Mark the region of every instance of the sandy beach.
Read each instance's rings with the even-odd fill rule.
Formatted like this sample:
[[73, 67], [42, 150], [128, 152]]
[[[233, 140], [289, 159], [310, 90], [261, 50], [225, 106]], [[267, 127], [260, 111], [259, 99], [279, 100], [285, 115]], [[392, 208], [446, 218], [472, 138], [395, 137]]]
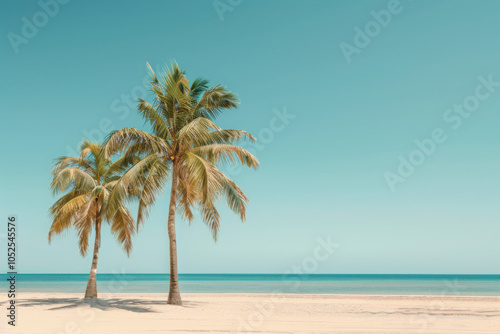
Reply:
[[[2, 320], [2, 333], [64, 333], [68, 334], [85, 333], [287, 333], [500, 333], [500, 297], [405, 296], [318, 295], [264, 294], [183, 294], [184, 303], [182, 307], [166, 305], [166, 294], [149, 294], [135, 293], [102, 295], [100, 299], [89, 302], [82, 299], [82, 294], [60, 293], [20, 293], [17, 302], [17, 323], [15, 329]], [[4, 298], [1, 304], [4, 311], [7, 304]]]

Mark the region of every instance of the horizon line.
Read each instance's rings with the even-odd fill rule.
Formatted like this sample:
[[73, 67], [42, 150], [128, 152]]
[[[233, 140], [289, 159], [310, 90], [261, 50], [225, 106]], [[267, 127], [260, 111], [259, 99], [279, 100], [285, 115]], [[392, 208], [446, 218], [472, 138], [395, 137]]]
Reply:
[[[319, 275], [402, 275], [417, 275], [440, 276], [500, 276], [500, 273], [490, 273], [486, 274], [482, 273], [469, 273], [463, 274], [451, 273], [415, 273], [179, 273], [179, 275], [292, 275], [296, 276]], [[28, 274], [33, 275], [66, 275], [64, 274], [73, 275], [89, 275], [86, 272], [82, 273], [65, 273], [61, 272], [55, 273], [39, 273], [31, 272], [23, 273], [17, 272], [16, 275], [24, 275]], [[128, 273], [108, 272], [104, 272], [102, 273], [96, 273], [99, 274], [104, 274], [127, 275], [132, 274], [155, 275], [168, 275], [171, 273], [154, 273], [132, 272]], [[2, 274], [7, 275], [7, 272]]]

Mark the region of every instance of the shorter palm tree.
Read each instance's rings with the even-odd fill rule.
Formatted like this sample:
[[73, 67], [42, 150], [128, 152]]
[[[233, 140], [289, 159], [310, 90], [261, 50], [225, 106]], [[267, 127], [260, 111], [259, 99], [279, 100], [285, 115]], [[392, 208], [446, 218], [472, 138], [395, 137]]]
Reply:
[[[130, 155], [125, 155], [114, 162], [109, 158], [105, 158], [105, 147], [85, 139], [81, 147], [81, 153], [79, 157], [61, 157], [57, 159], [52, 173], [53, 177], [51, 188], [55, 194], [62, 192], [67, 193], [59, 198], [49, 210], [53, 219], [48, 238], [50, 243], [53, 235], [58, 234], [71, 227], [75, 228], [78, 233], [80, 254], [85, 257], [88, 247], [90, 234], [94, 229], [95, 235], [93, 258], [85, 295], [85, 298], [97, 298], [97, 288], [96, 279], [97, 267], [101, 237], [101, 227], [102, 221], [107, 221], [110, 225], [111, 231], [129, 256], [132, 246], [132, 236], [135, 231], [135, 221], [123, 201], [115, 204], [112, 209], [107, 205], [109, 196], [113, 193], [114, 186], [121, 178], [124, 172], [136, 161], [137, 157]], [[134, 194], [135, 189], [130, 189], [129, 194]]]

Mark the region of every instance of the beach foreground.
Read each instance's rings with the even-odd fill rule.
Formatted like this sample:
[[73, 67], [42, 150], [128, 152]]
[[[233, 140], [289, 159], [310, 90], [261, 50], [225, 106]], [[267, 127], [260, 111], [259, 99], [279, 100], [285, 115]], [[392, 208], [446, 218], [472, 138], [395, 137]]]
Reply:
[[[100, 299], [89, 302], [82, 299], [82, 294], [66, 293], [22, 293], [17, 295], [17, 321], [15, 329], [2, 320], [2, 333], [104, 333], [201, 333], [205, 332], [222, 333], [500, 333], [500, 297], [405, 296], [318, 295], [266, 294], [183, 294], [184, 304], [182, 307], [166, 305], [166, 294], [119, 293], [107, 295], [103, 294]], [[4, 310], [7, 305], [4, 298], [1, 303]]]

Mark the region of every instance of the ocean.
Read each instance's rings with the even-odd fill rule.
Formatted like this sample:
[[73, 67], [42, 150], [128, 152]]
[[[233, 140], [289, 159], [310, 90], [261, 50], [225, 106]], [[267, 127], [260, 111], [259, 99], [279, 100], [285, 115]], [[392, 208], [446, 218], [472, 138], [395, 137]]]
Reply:
[[[262, 274], [179, 274], [181, 292], [188, 293], [288, 293], [311, 294], [358, 294], [381, 295], [431, 295], [454, 296], [500, 296], [500, 275], [350, 275], [328, 274], [300, 275]], [[168, 284], [169, 274], [97, 274], [98, 290], [101, 294], [110, 293], [168, 293]], [[84, 293], [89, 274], [17, 274], [16, 292], [65, 292]], [[7, 275], [2, 273], [0, 286], [5, 292], [7, 287]]]

